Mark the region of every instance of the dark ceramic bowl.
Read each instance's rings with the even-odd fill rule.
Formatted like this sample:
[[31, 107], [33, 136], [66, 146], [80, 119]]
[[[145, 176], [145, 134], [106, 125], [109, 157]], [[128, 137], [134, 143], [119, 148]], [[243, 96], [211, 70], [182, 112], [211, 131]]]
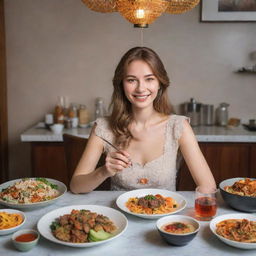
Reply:
[[224, 201], [231, 207], [236, 210], [246, 212], [256, 212], [256, 197], [242, 196], [230, 193], [224, 190], [225, 187], [233, 185], [234, 183], [242, 179], [246, 179], [244, 178], [239, 177], [237, 178], [233, 178], [222, 181], [219, 185], [220, 191]]
[[[168, 244], [178, 246], [184, 246], [188, 244], [192, 239], [194, 239], [198, 232], [200, 228], [200, 225], [198, 221], [191, 217], [183, 215], [168, 215], [170, 216], [163, 217], [158, 220], [156, 224], [160, 235]], [[167, 232], [162, 229], [163, 226], [174, 222], [181, 222], [193, 225], [195, 227], [195, 231], [189, 233], [183, 234], [176, 234]]]

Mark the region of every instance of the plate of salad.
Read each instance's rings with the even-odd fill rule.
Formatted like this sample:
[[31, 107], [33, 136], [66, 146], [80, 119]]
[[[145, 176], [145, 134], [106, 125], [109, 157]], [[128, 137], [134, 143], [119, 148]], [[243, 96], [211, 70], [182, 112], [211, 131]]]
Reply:
[[67, 190], [67, 188], [65, 184], [59, 181], [53, 179], [47, 178], [39, 177], [37, 178], [25, 178], [12, 180], [4, 183], [0, 185], [0, 204], [13, 208], [26, 209], [32, 209], [41, 207], [46, 206], [53, 203], [61, 197]]

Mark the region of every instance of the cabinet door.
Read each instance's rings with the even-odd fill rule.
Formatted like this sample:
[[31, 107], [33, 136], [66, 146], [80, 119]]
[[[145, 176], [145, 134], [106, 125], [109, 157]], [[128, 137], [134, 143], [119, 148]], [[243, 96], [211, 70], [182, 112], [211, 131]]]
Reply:
[[[217, 184], [218, 185], [222, 180], [234, 177], [250, 177], [249, 156], [250, 158], [250, 148], [249, 144], [245, 143], [199, 143], [200, 147], [205, 158], [213, 174]], [[177, 185], [177, 190], [194, 190], [196, 186], [189, 172], [188, 168], [184, 162], [181, 166], [179, 177], [179, 182]]]
[[36, 143], [31, 143], [32, 168], [32, 173], [34, 177], [44, 177], [49, 178], [56, 179], [63, 182], [68, 186], [68, 182], [69, 183], [67, 170], [65, 157], [63, 143], [57, 143], [53, 142], [49, 143], [40, 142]]
[[256, 178], [256, 143], [252, 144], [251, 143], [250, 150], [250, 176], [248, 177]]

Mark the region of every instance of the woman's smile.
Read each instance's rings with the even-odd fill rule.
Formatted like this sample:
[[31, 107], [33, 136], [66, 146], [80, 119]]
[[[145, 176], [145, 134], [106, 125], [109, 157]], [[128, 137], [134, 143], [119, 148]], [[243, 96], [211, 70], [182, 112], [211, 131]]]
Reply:
[[152, 94], [146, 94], [148, 95], [143, 94], [143, 95], [138, 94], [134, 94], [133, 96], [137, 102], [138, 101], [143, 102], [147, 100], [147, 98]]

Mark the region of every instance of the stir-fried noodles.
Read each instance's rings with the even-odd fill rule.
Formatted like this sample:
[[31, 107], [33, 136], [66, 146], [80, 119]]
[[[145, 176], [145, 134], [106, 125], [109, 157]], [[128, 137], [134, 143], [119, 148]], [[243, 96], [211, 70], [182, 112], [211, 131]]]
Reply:
[[230, 193], [239, 195], [243, 196], [247, 196], [256, 197], [256, 180], [252, 180], [248, 178], [244, 179], [243, 179], [236, 182], [231, 186], [228, 186], [224, 187], [225, 191], [229, 192]]
[[250, 221], [246, 219], [229, 219], [220, 222], [216, 224], [217, 230], [216, 228], [216, 233], [221, 236], [228, 239], [240, 242], [251, 243], [256, 243], [256, 221]]

